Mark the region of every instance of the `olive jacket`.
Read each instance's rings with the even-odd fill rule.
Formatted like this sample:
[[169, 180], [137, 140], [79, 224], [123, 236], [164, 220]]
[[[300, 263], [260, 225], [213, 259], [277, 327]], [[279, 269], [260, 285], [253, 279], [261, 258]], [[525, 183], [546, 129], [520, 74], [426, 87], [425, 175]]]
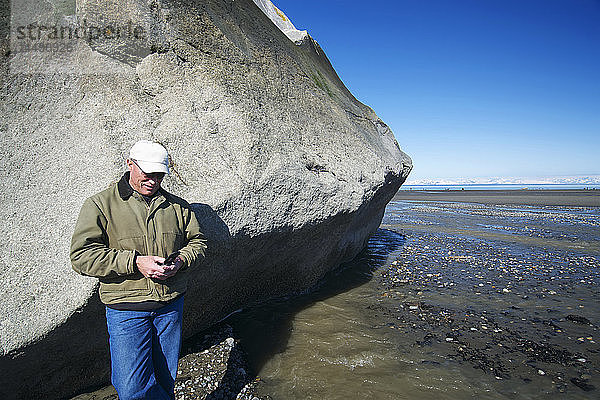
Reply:
[[[82, 206], [72, 239], [70, 253], [72, 268], [80, 274], [99, 278], [100, 283], [99, 292], [101, 301], [105, 304], [132, 303], [147, 301], [169, 301], [186, 292], [189, 269], [195, 265], [204, 257], [207, 242], [200, 230], [198, 222], [189, 204], [184, 200], [161, 189], [149, 203], [129, 185], [129, 172], [118, 181], [105, 190], [87, 199]], [[182, 268], [173, 276], [165, 280], [152, 279], [144, 277], [135, 265], [135, 257], [150, 255], [165, 257], [174, 252], [178, 252], [184, 263]]]

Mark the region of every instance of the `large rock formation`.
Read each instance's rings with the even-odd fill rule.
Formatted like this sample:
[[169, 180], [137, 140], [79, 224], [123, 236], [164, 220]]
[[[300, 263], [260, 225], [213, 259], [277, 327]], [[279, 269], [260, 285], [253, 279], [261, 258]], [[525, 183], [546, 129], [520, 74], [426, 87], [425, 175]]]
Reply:
[[68, 253], [71, 234], [83, 199], [115, 181], [123, 171], [128, 148], [139, 138], [154, 139], [164, 144], [171, 154], [173, 174], [163, 183], [168, 189], [193, 203], [210, 245], [204, 265], [195, 272], [186, 299], [186, 336], [246, 305], [308, 288], [331, 269], [356, 255], [379, 225], [385, 207], [411, 170], [411, 161], [399, 148], [392, 133], [370, 108], [356, 100], [339, 79], [319, 45], [306, 34], [295, 43], [283, 34], [252, 0], [136, 0], [118, 1], [84, 0], [76, 2], [14, 0], [0, 17], [11, 22], [10, 45], [3, 30], [1, 109], [0, 185], [2, 192], [0, 212], [0, 300], [0, 398], [57, 398], [108, 381], [109, 371], [105, 322], [95, 279], [78, 276], [70, 268]]

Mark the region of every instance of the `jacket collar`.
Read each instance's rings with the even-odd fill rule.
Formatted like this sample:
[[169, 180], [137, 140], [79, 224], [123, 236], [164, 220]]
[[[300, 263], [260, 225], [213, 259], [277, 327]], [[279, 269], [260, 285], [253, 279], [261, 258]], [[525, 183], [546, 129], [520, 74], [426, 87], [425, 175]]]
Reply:
[[131, 196], [133, 193], [133, 189], [129, 183], [129, 171], [127, 171], [121, 178], [117, 184], [119, 195], [123, 200], [128, 200]]
[[[117, 184], [117, 188], [120, 196], [125, 201], [129, 199], [133, 194], [134, 190], [129, 183], [130, 172], [126, 171]], [[161, 194], [165, 197], [167, 192], [160, 188], [157, 194]]]

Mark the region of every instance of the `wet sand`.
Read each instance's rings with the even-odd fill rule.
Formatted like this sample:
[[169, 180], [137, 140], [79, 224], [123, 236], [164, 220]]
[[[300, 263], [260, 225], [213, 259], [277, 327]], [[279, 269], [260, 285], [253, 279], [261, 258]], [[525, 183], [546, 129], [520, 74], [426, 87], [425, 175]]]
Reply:
[[600, 211], [597, 207], [599, 191], [504, 191], [402, 192], [389, 206], [382, 226], [405, 235], [407, 241], [398, 257], [389, 266], [375, 274], [391, 302], [378, 311], [396, 319], [391, 327], [416, 338], [414, 344], [445, 360], [451, 359], [481, 371], [477, 385], [488, 385], [490, 398], [553, 398], [584, 399], [596, 396], [600, 381], [600, 348], [597, 343], [600, 318]]
[[560, 206], [600, 207], [600, 190], [584, 190], [575, 189], [571, 190], [400, 190], [395, 196], [393, 200], [428, 201], [442, 201], [465, 202], [487, 204], [510, 204], [533, 205]]

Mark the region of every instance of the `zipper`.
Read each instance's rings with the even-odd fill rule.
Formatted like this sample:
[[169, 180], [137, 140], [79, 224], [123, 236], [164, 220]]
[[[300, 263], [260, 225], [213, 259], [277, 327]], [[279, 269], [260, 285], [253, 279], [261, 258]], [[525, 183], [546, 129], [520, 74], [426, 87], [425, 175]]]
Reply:
[[[158, 240], [156, 232], [156, 226], [154, 223], [151, 231], [150, 227], [150, 217], [152, 214], [152, 210], [151, 205], [155, 203], [158, 197], [153, 197], [149, 204], [140, 194], [138, 200], [144, 203], [146, 211], [145, 225], [146, 229], [146, 255], [152, 255], [153, 251], [151, 251], [152, 248], [150, 238], [150, 233], [152, 232], [153, 237], [154, 241]], [[166, 291], [164, 284], [155, 282], [148, 278], [152, 297], [153, 297], [157, 300], [165, 295]], [[156, 293], [158, 297], [154, 296]]]
[[[144, 198], [139, 198], [144, 204], [146, 211], [145, 223], [146, 231], [146, 254], [151, 255], [150, 237], [149, 232], [150, 205], [146, 202]], [[151, 297], [155, 293], [156, 285], [152, 279], [147, 278]]]

